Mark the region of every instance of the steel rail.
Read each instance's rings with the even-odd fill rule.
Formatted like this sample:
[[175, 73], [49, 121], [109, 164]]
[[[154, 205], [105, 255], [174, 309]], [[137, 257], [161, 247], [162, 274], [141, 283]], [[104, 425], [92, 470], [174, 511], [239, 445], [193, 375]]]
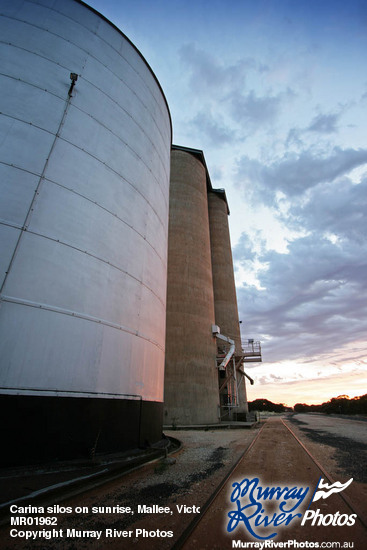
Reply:
[[[225, 484], [234, 472], [242, 460], [255, 444], [263, 429], [266, 423], [266, 421], [254, 439], [239, 458], [231, 469], [217, 487], [201, 509], [201, 514], [196, 516], [179, 537], [170, 550], [180, 550], [184, 545], [190, 536], [199, 524], [223, 488]], [[328, 481], [335, 484], [335, 482], [332, 477], [315, 458], [285, 422], [280, 418], [281, 422], [290, 433]], [[362, 511], [357, 509], [348, 497], [343, 493], [339, 493], [339, 495], [344, 501], [351, 511], [356, 514], [359, 521], [366, 529], [367, 527], [367, 522], [363, 515]]]
[[255, 444], [261, 433], [265, 425], [265, 422], [255, 437], [249, 445], [240, 456], [207, 500], [204, 505], [200, 507], [200, 515], [197, 515], [185, 529], [171, 548], [171, 550], [177, 550], [181, 549], [184, 544], [194, 530], [201, 521], [203, 517], [215, 500], [221, 491], [228, 480], [235, 471], [238, 466], [242, 460], [252, 448]]

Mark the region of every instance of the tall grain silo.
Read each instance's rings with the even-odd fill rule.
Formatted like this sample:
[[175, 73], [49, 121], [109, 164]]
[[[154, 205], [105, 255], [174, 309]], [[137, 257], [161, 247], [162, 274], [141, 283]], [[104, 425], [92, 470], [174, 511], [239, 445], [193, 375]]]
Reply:
[[216, 366], [216, 340], [212, 333], [212, 326], [215, 320], [207, 193], [208, 177], [202, 152], [192, 149], [174, 146], [171, 155], [171, 177], [170, 200], [167, 298], [167, 326], [165, 376], [164, 423], [168, 425], [215, 423], [219, 421], [218, 412], [219, 401], [218, 388], [218, 374]]
[[[208, 193], [209, 215], [213, 277], [215, 313], [215, 322], [220, 328], [221, 333], [233, 340], [235, 345], [234, 354], [226, 369], [221, 372], [223, 383], [219, 385], [227, 392], [224, 381], [226, 376], [232, 379], [234, 393], [232, 400], [233, 410], [229, 405], [228, 410], [230, 418], [232, 411], [248, 413], [248, 408], [244, 372], [242, 368], [243, 355], [235, 284], [232, 254], [228, 221], [229, 209], [224, 189], [213, 189]], [[222, 416], [225, 409], [222, 401]]]
[[1, 282], [0, 325], [0, 410], [6, 421], [2, 459], [11, 462], [125, 449], [160, 439], [162, 422], [166, 301], [166, 285], [171, 122], [165, 97], [150, 67], [128, 38], [100, 14], [78, 0], [26, 0], [3, 0], [1, 6], [1, 71], [0, 182], [2, 199], [0, 207], [0, 272]]

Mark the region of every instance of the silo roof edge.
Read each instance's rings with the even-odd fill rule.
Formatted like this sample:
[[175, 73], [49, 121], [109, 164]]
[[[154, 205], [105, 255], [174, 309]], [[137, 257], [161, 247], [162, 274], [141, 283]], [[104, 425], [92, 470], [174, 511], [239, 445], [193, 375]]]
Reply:
[[229, 216], [230, 213], [226, 193], [224, 188], [217, 189], [213, 188], [210, 177], [205, 158], [203, 151], [199, 149], [191, 148], [184, 146], [180, 146], [172, 143], [172, 150], [180, 150], [191, 154], [200, 160], [204, 167], [206, 172], [206, 176], [207, 186], [208, 192], [211, 192], [221, 196], [227, 205], [227, 210]]
[[122, 35], [127, 41], [135, 50], [144, 62], [150, 71], [158, 86], [162, 94], [162, 96], [166, 105], [170, 123], [171, 137], [171, 145], [172, 143], [173, 129], [172, 124], [172, 120], [170, 110], [167, 99], [164, 92], [162, 87], [158, 79], [153, 70], [143, 55], [135, 45], [126, 35], [124, 32], [100, 12], [82, 0], [74, 0], [96, 14], [110, 25]]

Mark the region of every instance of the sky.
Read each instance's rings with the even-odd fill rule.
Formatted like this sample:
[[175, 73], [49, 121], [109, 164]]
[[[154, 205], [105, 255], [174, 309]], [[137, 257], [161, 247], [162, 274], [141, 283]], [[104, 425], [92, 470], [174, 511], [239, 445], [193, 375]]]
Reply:
[[157, 76], [167, 99], [173, 123], [173, 143], [203, 150], [214, 189], [225, 188], [231, 213], [229, 218], [242, 336], [262, 341], [263, 363], [248, 365], [247, 370], [256, 383], [248, 388], [248, 400], [264, 398], [292, 406], [296, 403], [321, 403], [342, 394], [353, 397], [367, 393], [367, 292], [367, 140], [367, 1], [359, 0], [92, 0], [88, 3], [120, 28], [141, 52]]

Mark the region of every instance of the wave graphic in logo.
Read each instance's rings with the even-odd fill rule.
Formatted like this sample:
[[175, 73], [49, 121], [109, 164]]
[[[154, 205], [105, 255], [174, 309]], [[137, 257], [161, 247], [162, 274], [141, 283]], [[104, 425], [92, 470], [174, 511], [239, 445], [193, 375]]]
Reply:
[[329, 485], [328, 483], [324, 482], [323, 478], [320, 478], [318, 485], [316, 489], [313, 497], [312, 502], [314, 502], [320, 499], [324, 499], [328, 498], [331, 494], [340, 492], [346, 489], [352, 482], [353, 478], [343, 484], [338, 481], [334, 483]]

